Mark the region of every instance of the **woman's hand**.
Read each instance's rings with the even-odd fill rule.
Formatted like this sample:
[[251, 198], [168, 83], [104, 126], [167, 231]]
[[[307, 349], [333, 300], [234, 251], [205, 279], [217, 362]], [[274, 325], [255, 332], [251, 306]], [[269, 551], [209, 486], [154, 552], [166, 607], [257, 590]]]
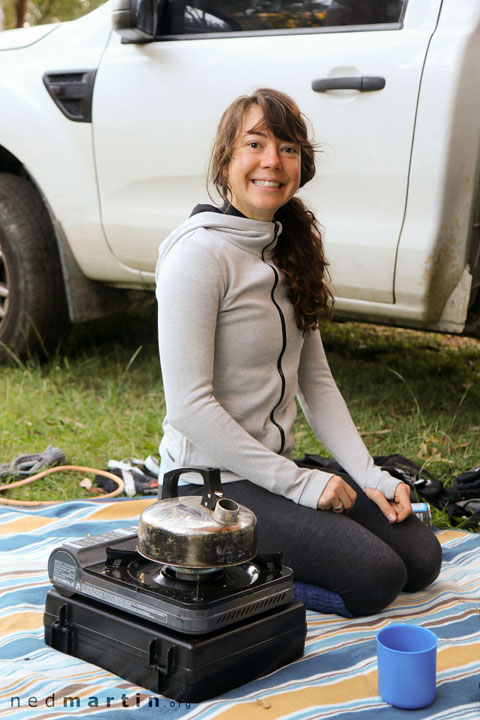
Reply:
[[400, 483], [395, 490], [394, 500], [389, 501], [380, 490], [369, 488], [365, 488], [366, 495], [379, 507], [390, 523], [399, 523], [406, 519], [412, 512], [410, 500], [410, 488], [404, 483]]
[[330, 478], [321, 495], [317, 504], [317, 508], [323, 510], [330, 510], [337, 513], [348, 512], [352, 507], [356, 498], [356, 493], [344, 479], [335, 475]]

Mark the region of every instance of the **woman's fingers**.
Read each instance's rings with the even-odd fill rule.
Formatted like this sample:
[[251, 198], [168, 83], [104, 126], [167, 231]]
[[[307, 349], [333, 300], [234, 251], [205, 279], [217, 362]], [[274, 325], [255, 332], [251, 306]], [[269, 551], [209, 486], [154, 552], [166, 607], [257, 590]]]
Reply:
[[397, 514], [397, 522], [401, 522], [412, 513], [412, 509], [410, 499], [410, 488], [404, 483], [400, 483], [395, 490], [395, 495], [393, 504]]
[[365, 488], [365, 493], [380, 509], [390, 523], [395, 523], [402, 522], [412, 511], [409, 496], [409, 487], [405, 484], [400, 482], [395, 491], [395, 496], [393, 501], [389, 501], [380, 490], [369, 488]]
[[342, 506], [342, 509], [335, 510], [335, 508], [332, 508], [333, 511], [340, 512], [348, 512], [352, 508], [356, 498], [356, 493], [344, 480], [343, 483], [337, 494], [338, 499]]
[[[399, 523], [406, 519], [412, 512], [409, 487], [405, 483], [401, 483], [396, 487], [394, 500], [389, 501], [381, 491], [373, 488], [365, 488], [365, 493], [380, 509], [390, 523]], [[339, 476], [334, 475], [330, 478], [321, 495], [317, 505], [317, 509], [327, 510], [339, 513], [347, 512], [352, 508], [356, 498], [356, 493], [346, 481]]]
[[397, 514], [392, 506], [383, 493], [379, 490], [371, 488], [365, 488], [365, 492], [369, 499], [373, 501], [379, 508], [385, 516], [391, 524], [397, 521]]
[[332, 476], [328, 482], [321, 495], [317, 505], [317, 509], [330, 510], [337, 513], [348, 512], [352, 507], [356, 498], [356, 492], [339, 476]]

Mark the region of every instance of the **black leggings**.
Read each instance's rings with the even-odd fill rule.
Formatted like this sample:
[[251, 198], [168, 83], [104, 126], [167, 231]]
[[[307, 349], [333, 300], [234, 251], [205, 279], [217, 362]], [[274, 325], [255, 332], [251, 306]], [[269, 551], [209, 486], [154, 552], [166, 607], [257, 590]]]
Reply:
[[[376, 614], [392, 602], [401, 590], [415, 592], [435, 581], [440, 571], [442, 554], [441, 547], [433, 532], [412, 515], [403, 522], [391, 525], [379, 509], [350, 477], [343, 476], [358, 494], [355, 503], [348, 515], [312, 509], [298, 505], [283, 497], [272, 493], [248, 481], [242, 481], [224, 484], [224, 495], [244, 505], [255, 513], [258, 523], [258, 552], [283, 552], [283, 563], [293, 569], [295, 578], [304, 582], [323, 587], [339, 594], [352, 615], [357, 616]], [[201, 495], [201, 487], [192, 484], [179, 487], [179, 494]]]

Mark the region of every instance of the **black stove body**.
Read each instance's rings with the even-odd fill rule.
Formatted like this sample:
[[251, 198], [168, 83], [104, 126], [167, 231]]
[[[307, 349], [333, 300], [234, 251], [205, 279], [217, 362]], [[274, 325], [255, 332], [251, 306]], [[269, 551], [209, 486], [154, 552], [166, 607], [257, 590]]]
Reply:
[[306, 632], [305, 607], [293, 599], [293, 581], [291, 569], [281, 566], [280, 556], [258, 556], [251, 562], [220, 569], [215, 567], [202, 572], [164, 566], [147, 560], [136, 552], [137, 528], [133, 527], [65, 544], [52, 552], [49, 561], [49, 575], [55, 588], [47, 593], [44, 617], [45, 642], [56, 649], [102, 667], [138, 685], [179, 701], [197, 702], [210, 698], [276, 669], [302, 656]]

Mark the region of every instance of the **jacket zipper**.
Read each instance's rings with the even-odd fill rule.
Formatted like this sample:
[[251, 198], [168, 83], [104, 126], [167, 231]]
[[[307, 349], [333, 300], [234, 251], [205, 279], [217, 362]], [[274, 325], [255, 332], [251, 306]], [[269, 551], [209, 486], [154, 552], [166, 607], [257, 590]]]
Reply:
[[269, 417], [273, 425], [277, 426], [280, 436], [280, 444], [279, 455], [283, 452], [285, 445], [285, 432], [281, 425], [275, 420], [275, 412], [283, 400], [285, 394], [286, 384], [285, 376], [282, 367], [282, 361], [286, 348], [286, 321], [282, 310], [275, 297], [275, 290], [280, 282], [279, 274], [276, 267], [267, 262], [265, 258], [265, 254], [269, 247], [274, 244], [278, 233], [278, 225], [276, 224], [273, 238], [271, 242], [262, 249], [262, 260], [267, 266], [271, 268], [274, 274], [274, 282], [271, 291], [271, 299], [278, 312], [280, 320], [282, 333], [282, 347], [277, 360], [277, 368], [281, 381], [281, 389], [280, 396], [278, 401], [272, 410]]

